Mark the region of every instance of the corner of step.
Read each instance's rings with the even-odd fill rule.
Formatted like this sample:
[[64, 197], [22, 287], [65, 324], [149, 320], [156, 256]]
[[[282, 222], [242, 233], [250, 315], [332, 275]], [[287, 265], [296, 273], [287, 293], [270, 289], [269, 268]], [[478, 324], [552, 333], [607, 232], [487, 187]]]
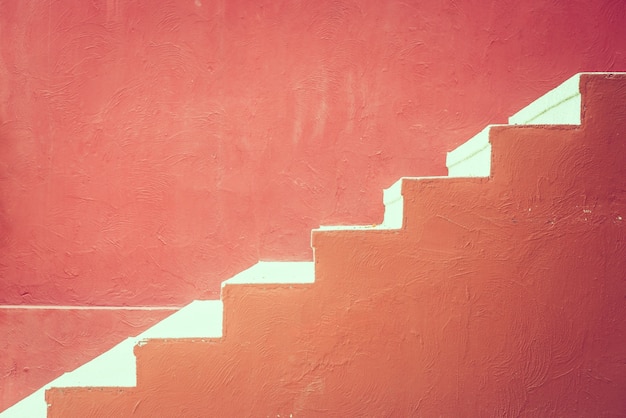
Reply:
[[319, 231], [340, 231], [363, 230], [394, 230], [401, 229], [403, 216], [403, 207], [402, 184], [405, 177], [399, 179], [389, 187], [383, 190], [383, 203], [385, 208], [382, 223], [378, 224], [358, 225], [322, 225], [312, 231], [312, 233]]
[[[625, 74], [623, 73], [599, 73], [587, 72], [576, 74], [552, 90], [548, 92], [520, 110], [508, 119], [508, 125], [581, 125], [581, 75], [593, 75], [606, 76], [610, 74]], [[447, 153], [446, 162], [450, 177], [486, 177], [490, 176], [491, 156], [491, 145], [489, 141], [489, 133], [491, 128], [499, 125], [489, 125], [476, 135], [452, 151]]]

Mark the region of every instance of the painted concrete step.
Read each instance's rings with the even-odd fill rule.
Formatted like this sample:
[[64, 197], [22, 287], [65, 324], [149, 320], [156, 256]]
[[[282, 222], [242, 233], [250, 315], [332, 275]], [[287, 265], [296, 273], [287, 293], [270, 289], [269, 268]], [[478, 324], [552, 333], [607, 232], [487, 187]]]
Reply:
[[[176, 416], [182, 405], [194, 416], [270, 416], [329, 411], [347, 416], [388, 415], [390, 409], [373, 410], [368, 401], [374, 392], [380, 398], [393, 399], [393, 411], [399, 416], [449, 414], [468, 409], [471, 416], [494, 415], [510, 406], [512, 399], [528, 399], [540, 392], [532, 407], [542, 407], [541, 399], [560, 392], [571, 408], [579, 407], [580, 395], [570, 391], [571, 381], [562, 378], [576, 368], [580, 372], [596, 365], [579, 363], [579, 359], [595, 358], [607, 348], [606, 343], [593, 347], [584, 341], [599, 341], [606, 336], [623, 336], [623, 288], [624, 254], [619, 227], [605, 218], [595, 225], [579, 223], [575, 218], [565, 217], [561, 226], [566, 233], [554, 234], [552, 219], [525, 207], [526, 202], [509, 192], [509, 184], [484, 177], [402, 179], [400, 184], [403, 230], [381, 232], [372, 227], [323, 229], [315, 233], [315, 287], [328, 290], [307, 302], [306, 282], [290, 285], [289, 275], [274, 280], [263, 265], [257, 274], [244, 274], [228, 287], [241, 297], [245, 288], [260, 290], [266, 312], [247, 312], [243, 303], [234, 311], [246, 322], [246, 333], [229, 339], [227, 323], [222, 340], [150, 339], [137, 346], [138, 387], [124, 391], [73, 389], [63, 394], [63, 389], [50, 391], [52, 418], [77, 410], [68, 397], [77, 396], [86, 415], [99, 410], [99, 416]], [[606, 374], [607, 379], [588, 379], [581, 385], [616, 406], [624, 391], [620, 382], [607, 389], [612, 367], [607, 364], [593, 373]], [[593, 242], [619, 251], [609, 264], [594, 256], [582, 242]], [[592, 164], [593, 174], [577, 180], [599, 190], [603, 189], [602, 166]], [[501, 380], [502, 370], [492, 359], [504, 357], [508, 375], [520, 376], [526, 384]], [[573, 143], [579, 138], [572, 129], [552, 129]], [[626, 202], [606, 192], [603, 198], [623, 211]], [[610, 305], [618, 307], [598, 316], [597, 305], [610, 299]], [[562, 341], [579, 349], [581, 356], [559, 350]], [[575, 207], [579, 194], [565, 193], [567, 207]], [[621, 145], [596, 132], [595, 138], [613, 148]], [[549, 199], [545, 206], [560, 216], [560, 203]], [[470, 200], [484, 189], [488, 191], [480, 205]], [[626, 178], [624, 166], [612, 165], [618, 177]], [[414, 231], [406, 218], [422, 217]], [[459, 378], [470, 392], [459, 395]], [[427, 396], [433, 387], [445, 397]], [[569, 186], [569, 178], [560, 177], [558, 185]], [[526, 358], [527, 350], [519, 350], [520, 345], [534, 347]], [[620, 348], [614, 349], [613, 358], [622, 358]], [[468, 355], [484, 364], [463, 361]], [[617, 291], [604, 293], [605, 286], [614, 286]], [[267, 300], [275, 288], [279, 297]], [[599, 410], [590, 404], [587, 415]], [[555, 253], [543, 257], [549, 247]], [[577, 409], [564, 409], [567, 416]], [[493, 344], [494, 339], [511, 344]], [[546, 368], [546, 359], [556, 359]], [[483, 383], [475, 385], [477, 374]], [[576, 164], [573, 158], [563, 164]]]
[[[626, 142], [624, 138], [626, 127], [626, 73], [611, 74], [581, 74], [580, 85], [582, 106], [581, 125], [559, 125], [553, 126], [531, 125], [517, 126], [513, 125], [496, 127], [491, 130], [492, 163], [490, 179], [508, 186], [517, 201], [530, 210], [535, 210], [553, 200], [563, 200], [563, 193], [585, 196], [578, 206], [588, 206], [595, 200], [601, 200], [604, 194], [624, 183], [623, 169], [626, 158]], [[586, 187], [583, 179], [599, 175], [606, 179], [604, 183]], [[565, 185], [562, 178], [569, 179]], [[622, 195], [614, 192], [617, 198]]]
[[399, 179], [388, 188], [383, 190], [383, 201], [385, 208], [383, 222], [375, 225], [350, 225], [346, 226], [342, 225], [322, 225], [314, 231], [331, 231], [354, 230], [397, 230], [402, 229], [405, 223], [405, 199], [403, 185], [407, 182], [418, 181], [422, 180], [427, 181], [438, 179], [445, 179], [450, 178], [447, 176], [432, 176], [428, 177], [403, 177]]
[[222, 291], [226, 286], [239, 285], [281, 284], [304, 284], [313, 283], [315, 279], [314, 263], [309, 261], [292, 261], [288, 262], [282, 261], [259, 261], [258, 263], [227, 280], [222, 283]]
[[[276, 325], [284, 333], [289, 333], [289, 328], [286, 322], [295, 317], [286, 311], [291, 307], [297, 310], [299, 300], [306, 300], [316, 279], [314, 261], [279, 262], [271, 261], [261, 261], [248, 269], [227, 280], [222, 283], [222, 300], [224, 307], [224, 337], [207, 342], [222, 347], [244, 335]], [[173, 358], [164, 361], [164, 367], [158, 370], [153, 367], [144, 367], [154, 363], [156, 358], [164, 359], [161, 348], [166, 351], [173, 345], [184, 344], [182, 340], [147, 339], [135, 350], [137, 357], [137, 386], [146, 387], [160, 386], [168, 375], [176, 375], [183, 359]], [[188, 343], [207, 343], [206, 341], [190, 342], [187, 338]], [[183, 369], [189, 364], [182, 364]]]
[[208, 301], [194, 301], [137, 336], [129, 338], [98, 357], [74, 370], [59, 377], [0, 414], [0, 418], [41, 418], [46, 417], [47, 405], [45, 398], [45, 391], [52, 387], [79, 387], [102, 386], [131, 387], [136, 384], [136, 361], [133, 352], [134, 346], [146, 338], [185, 338], [196, 337], [201, 338], [218, 337], [222, 336], [222, 315], [223, 309], [221, 301], [210, 300]]
[[[508, 123], [514, 125], [543, 124], [580, 125], [581, 99], [579, 86], [581, 73], [579, 73], [533, 102], [509, 118]], [[503, 125], [489, 125], [476, 135], [466, 142], [447, 154], [446, 164], [449, 172], [449, 176], [462, 177], [486, 177], [490, 176], [491, 158], [491, 145], [489, 139], [490, 130], [494, 127]]]
[[323, 225], [318, 228], [320, 230], [368, 230], [372, 229], [387, 230], [399, 229], [402, 227], [403, 215], [403, 199], [401, 191], [401, 178], [388, 188], [383, 190], [383, 201], [385, 208], [383, 220], [381, 224], [363, 225]]
[[[94, 360], [95, 366], [89, 363], [72, 373], [71, 379], [52, 382], [40, 390], [36, 399], [41, 402], [46, 389], [55, 388], [56, 391], [80, 392], [80, 388], [100, 388], [104, 397], [109, 392], [116, 394], [124, 388], [131, 389], [145, 379], [138, 368], [140, 363], [132, 353], [141, 353], [145, 345], [153, 345], [162, 342], [190, 341], [208, 341], [222, 338], [223, 324], [228, 323], [224, 315], [224, 301], [196, 301], [139, 336], [129, 339], [117, 347], [114, 353], [107, 353], [101, 358]], [[227, 299], [242, 290], [258, 287], [276, 287], [309, 285], [315, 281], [314, 262], [283, 262], [261, 261], [222, 283], [222, 297]], [[124, 378], [88, 378], [101, 373], [96, 366], [105, 368], [114, 362], [118, 362], [124, 373]], [[39, 411], [45, 410], [46, 405], [45, 401], [38, 403]], [[24, 405], [16, 412], [28, 411], [28, 405]], [[7, 417], [22, 417], [22, 415], [7, 415]], [[45, 411], [44, 415], [26, 415], [30, 416], [45, 416]]]
[[130, 336], [139, 334], [178, 310], [182, 307], [100, 306], [89, 305], [85, 306], [37, 305], [23, 304], [21, 305], [0, 305], [0, 353], [11, 353], [0, 357], [0, 413], [22, 400], [44, 385], [104, 353]]
[[[393, 196], [393, 204], [386, 206], [385, 216], [393, 219], [378, 226], [323, 226], [312, 231], [315, 234], [352, 231], [355, 233], [359, 231], [370, 232], [376, 231], [381, 232], [405, 231], [423, 223], [426, 217], [435, 212], [439, 211], [439, 215], [453, 209], [469, 205], [477, 199], [483, 200], [488, 198], [489, 189], [483, 185], [489, 182], [489, 178], [475, 177], [430, 176], [432, 177], [402, 177], [387, 190], [387, 196]], [[393, 228], [387, 227], [393, 224]]]
[[[578, 73], [554, 89], [550, 91], [519, 111], [509, 118], [508, 125], [566, 125], [577, 126], [581, 124], [582, 106], [583, 98], [581, 93], [585, 88], [585, 79], [592, 77], [623, 77], [626, 73]], [[475, 136], [454, 150], [448, 153], [446, 163], [450, 176], [461, 177], [488, 177], [491, 173], [491, 145], [489, 138], [492, 128], [505, 125], [489, 125]]]

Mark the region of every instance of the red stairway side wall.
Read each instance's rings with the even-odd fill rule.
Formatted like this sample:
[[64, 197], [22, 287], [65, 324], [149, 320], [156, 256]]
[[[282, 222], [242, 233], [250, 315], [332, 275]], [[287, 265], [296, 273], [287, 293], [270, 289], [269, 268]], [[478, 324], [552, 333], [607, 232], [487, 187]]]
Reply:
[[[491, 122], [504, 123], [506, 117], [579, 70], [622, 70], [626, 64], [624, 10], [620, 1], [569, 2], [517, 1], [496, 2], [380, 1], [161, 0], [149, 2], [53, 0], [5, 1], [0, 1], [0, 297], [1, 304], [102, 305], [178, 305], [200, 297], [218, 297], [218, 283], [261, 259], [310, 259], [309, 230], [321, 223], [378, 223], [382, 217], [380, 191], [401, 176], [445, 174], [444, 154]], [[65, 366], [31, 358], [32, 351], [10, 349], [0, 354], [41, 374], [35, 381], [45, 383]], [[61, 347], [51, 337], [45, 343], [56, 359], [60, 350], [84, 348], [79, 338]], [[21, 369], [1, 368], [2, 379], [21, 379]], [[10, 346], [24, 346], [35, 329], [12, 330], [26, 338]], [[18, 394], [5, 392], [14, 385], [1, 385], [7, 399], [18, 400]]]
[[506, 117], [578, 71], [624, 69], [625, 18], [619, 2], [568, 2], [567, 6], [537, 1], [484, 2], [276, 1], [163, 1], [152, 2], [32, 0], [0, 3], [0, 205], [0, 303], [169, 305], [185, 303], [200, 296], [217, 297], [218, 283], [263, 258], [310, 258], [309, 231], [321, 223], [378, 223], [382, 218], [381, 190], [401, 176], [445, 174], [445, 153], [491, 122], [505, 123]]
[[53, 379], [86, 363], [127, 338], [137, 335], [153, 324], [172, 314], [173, 310], [70, 310], [48, 309], [0, 309], [0, 408], [0, 412], [39, 389]]
[[304, 286], [256, 285], [225, 287], [223, 340], [150, 340], [136, 347], [138, 386], [132, 389], [104, 388], [54, 389], [48, 392], [49, 418], [90, 417], [241, 417], [245, 416], [296, 417], [614, 417], [626, 415], [626, 107], [626, 76], [584, 76], [582, 80], [584, 119], [583, 127], [509, 126], [492, 129], [493, 175], [489, 178], [441, 178], [403, 181], [405, 223], [402, 230], [315, 231], [314, 236], [316, 283]]

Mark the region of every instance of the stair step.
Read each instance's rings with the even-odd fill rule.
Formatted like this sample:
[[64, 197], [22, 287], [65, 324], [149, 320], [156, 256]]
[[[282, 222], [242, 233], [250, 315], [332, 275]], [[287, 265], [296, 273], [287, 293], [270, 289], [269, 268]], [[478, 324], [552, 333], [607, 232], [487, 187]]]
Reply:
[[[203, 301], [197, 300], [182, 308], [144, 332], [135, 337], [128, 338], [108, 351], [74, 370], [59, 377], [0, 414], [0, 418], [30, 418], [47, 417], [47, 405], [45, 399], [45, 391], [52, 387], [77, 387], [100, 386], [133, 387], [136, 383], [136, 361], [133, 352], [134, 346], [147, 338], [213, 338], [222, 336], [222, 317], [223, 307], [221, 301], [213, 300]], [[198, 318], [206, 318], [206, 321], [199, 321]]]
[[[555, 125], [581, 125], [581, 104], [580, 81], [582, 73], [578, 73], [555, 88], [534, 101], [510, 117], [507, 124], [514, 125], [544, 125], [548, 124]], [[583, 73], [586, 74], [595, 74], [593, 73]]]
[[488, 125], [475, 136], [452, 151], [447, 153], [446, 162], [449, 177], [487, 177], [490, 175], [491, 163], [491, 145], [489, 141], [489, 135], [491, 128], [496, 125]]
[[248, 269], [222, 282], [222, 289], [226, 286], [233, 285], [256, 284], [284, 284], [313, 283], [315, 279], [314, 263], [297, 261], [290, 262], [270, 261], [260, 261]]
[[[135, 347], [147, 344], [152, 340], [195, 339], [222, 338], [223, 302], [218, 300], [197, 301], [191, 303], [139, 335], [129, 338], [90, 362], [56, 379], [1, 414], [0, 418], [33, 418], [46, 416], [47, 406], [45, 399], [45, 391], [50, 388], [83, 387], [107, 387], [128, 388], [135, 387], [137, 383], [137, 364], [134, 352]], [[284, 262], [262, 261], [222, 283], [222, 289], [235, 285], [290, 284], [309, 284], [315, 281], [314, 262]], [[206, 321], [199, 321], [198, 318], [206, 318]]]
[[[575, 75], [562, 84], [542, 96], [510, 117], [508, 121], [509, 125], [553, 124], [562, 125], [581, 125], [581, 102], [580, 83], [581, 73]], [[450, 176], [457, 177], [486, 177], [490, 176], [491, 160], [491, 146], [489, 139], [491, 128], [495, 126], [507, 126], [505, 125], [489, 125], [476, 135], [466, 142], [447, 154], [446, 163]]]
[[403, 215], [403, 199], [401, 191], [402, 179], [401, 178], [388, 188], [383, 190], [383, 201], [385, 208], [383, 221], [381, 224], [359, 225], [324, 225], [317, 228], [320, 230], [367, 230], [371, 229], [386, 230], [400, 229], [402, 227]]
[[[552, 234], [550, 222], [564, 213], [556, 201], [546, 202], [548, 218], [528, 206], [526, 200], [535, 199], [539, 185], [529, 182], [533, 190], [520, 197], [510, 192], [510, 182], [498, 182], [491, 169], [491, 136], [499, 159], [499, 146], [522, 147], [527, 151], [554, 149], [560, 144], [580, 138], [580, 103], [587, 103], [578, 91], [588, 86], [580, 75], [511, 117], [509, 123], [530, 125], [556, 122], [563, 125], [549, 132], [541, 127], [490, 126], [449, 155], [450, 177], [402, 178], [385, 192], [385, 217], [381, 225], [321, 227], [314, 236], [315, 262], [261, 262], [221, 284], [225, 330], [222, 340], [164, 339], [142, 340], [136, 348], [138, 389], [119, 391], [128, 397], [112, 403], [89, 395], [89, 389], [77, 389], [72, 394], [50, 391], [51, 415], [62, 416], [68, 396], [90, 397], [93, 410], [128, 411], [141, 403], [134, 396], [153, 397], [139, 407], [167, 415], [166, 408], [186, 407], [209, 416], [247, 416], [254, 412], [264, 416], [281, 411], [349, 411], [357, 415], [365, 413], [362, 400], [379, 391], [407, 409], [395, 411], [402, 416], [418, 410], [422, 399], [401, 399], [407, 385], [423, 393], [438, 384], [440, 392], [458, 396], [459, 378], [469, 387], [478, 369], [462, 360], [468, 352], [477, 359], [486, 352], [486, 359], [519, 354], [518, 344], [537, 341], [537, 335], [561, 335], [583, 345], [587, 329], [584, 325], [578, 341], [563, 325], [573, 317], [578, 323], [589, 324], [575, 302], [563, 305], [561, 315], [549, 305], [564, 291], [575, 301], [587, 301], [588, 294], [581, 285], [570, 286], [562, 280], [581, 267], [585, 270], [583, 241], [594, 226], [578, 228], [573, 235]], [[510, 327], [528, 311], [530, 319], [521, 323], [523, 332], [510, 336], [516, 344], [482, 344], [491, 334], [507, 339]], [[521, 257], [539, 248], [538, 237], [561, 252], [562, 257]], [[512, 371], [534, 383], [536, 375], [528, 371], [527, 361], [512, 361]], [[440, 413], [450, 401], [432, 398], [422, 414]], [[498, 395], [502, 382], [492, 378], [500, 369], [484, 373], [490, 393]], [[589, 187], [597, 186], [598, 165], [591, 165]], [[552, 386], [562, 376], [560, 370], [545, 371]], [[539, 173], [555, 161], [542, 153]], [[616, 282], [623, 267], [615, 262], [610, 278]], [[512, 387], [515, 396], [527, 395], [530, 386]], [[602, 285], [593, 280], [594, 296], [604, 297]], [[547, 347], [546, 356], [552, 355], [549, 339], [541, 340], [536, 347]], [[607, 245], [615, 249], [620, 237], [615, 232]], [[594, 272], [590, 269], [577, 277], [583, 283]], [[548, 314], [564, 322], [545, 325]], [[438, 370], [437, 383], [423, 370]], [[464, 398], [478, 399], [481, 387]], [[181, 397], [168, 402], [161, 401], [171, 393]], [[566, 197], [570, 207], [580, 192]], [[527, 262], [519, 268], [510, 265], [516, 260]], [[496, 169], [509, 166], [496, 159]], [[474, 405], [473, 416], [485, 412]], [[619, 305], [619, 291], [611, 301]], [[369, 410], [371, 414], [382, 415], [383, 410]], [[516, 131], [508, 138], [501, 131]], [[594, 300], [584, 307], [594, 310]], [[377, 376], [374, 387], [368, 377]], [[526, 168], [526, 158], [517, 163]], [[606, 231], [615, 229], [605, 222]]]

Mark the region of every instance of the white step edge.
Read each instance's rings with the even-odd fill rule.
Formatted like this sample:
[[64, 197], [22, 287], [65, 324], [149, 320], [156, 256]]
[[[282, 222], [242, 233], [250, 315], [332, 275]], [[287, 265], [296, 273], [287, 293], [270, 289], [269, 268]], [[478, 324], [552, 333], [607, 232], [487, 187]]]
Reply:
[[580, 79], [582, 75], [626, 75], [626, 72], [585, 72], [576, 74], [554, 89], [545, 94], [509, 118], [509, 125], [581, 125], [581, 102]]
[[401, 193], [402, 178], [401, 178], [388, 188], [383, 190], [383, 202], [385, 207], [383, 221], [381, 224], [362, 225], [322, 225], [315, 230], [326, 230], [324, 231], [334, 230], [394, 230], [402, 228], [403, 212], [403, 197]]
[[45, 390], [54, 387], [120, 386], [125, 387], [131, 387], [136, 385], [136, 361], [133, 350], [135, 345], [148, 338], [218, 338], [222, 336], [223, 303], [219, 300], [197, 300], [184, 307], [137, 336], [129, 338], [87, 363], [70, 372], [64, 374], [17, 403], [0, 414], [0, 418], [45, 418], [47, 414], [47, 404], [45, 400]]
[[[541, 125], [548, 124], [571, 125], [581, 125], [581, 107], [580, 78], [582, 73], [578, 73], [554, 89], [545, 94], [507, 119], [509, 125]], [[466, 142], [447, 154], [446, 163], [450, 177], [489, 177], [491, 168], [491, 145], [489, 141], [489, 134], [491, 127], [499, 125], [489, 125], [476, 135]]]
[[578, 73], [573, 76], [552, 90], [535, 100], [530, 104], [526, 106], [508, 119], [509, 125], [544, 125], [548, 124], [567, 125], [580, 125], [581, 121], [581, 107], [580, 78], [583, 73]]
[[228, 285], [255, 284], [303, 284], [314, 283], [315, 279], [315, 273], [314, 262], [294, 261], [287, 262], [281, 261], [259, 261], [258, 263], [227, 280], [222, 283], [222, 288]]
[[388, 188], [383, 190], [383, 201], [385, 208], [383, 222], [379, 225], [377, 229], [399, 229], [402, 227], [403, 219], [403, 215], [404, 201], [402, 193], [402, 178], [401, 178]]
[[366, 230], [397, 230], [402, 228], [403, 221], [404, 201], [402, 193], [402, 183], [406, 180], [424, 180], [449, 178], [449, 176], [429, 176], [425, 177], [403, 177], [398, 180], [391, 186], [383, 191], [383, 199], [385, 206], [384, 220], [381, 224], [373, 225], [323, 225], [313, 231], [325, 231]]

